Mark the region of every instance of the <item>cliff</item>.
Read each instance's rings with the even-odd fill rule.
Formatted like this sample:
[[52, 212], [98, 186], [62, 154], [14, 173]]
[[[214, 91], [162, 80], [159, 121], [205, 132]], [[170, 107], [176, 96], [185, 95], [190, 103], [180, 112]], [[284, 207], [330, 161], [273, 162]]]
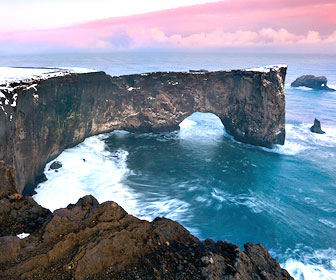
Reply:
[[[252, 244], [245, 244], [245, 251], [234, 245], [227, 242], [215, 242], [209, 239], [202, 242], [192, 235], [178, 223], [164, 218], [156, 218], [153, 222], [143, 221], [127, 214], [120, 206], [113, 202], [98, 203], [94, 197], [88, 196], [82, 198], [74, 205], [70, 205], [66, 208], [57, 210], [53, 213], [36, 204], [30, 197], [25, 197], [15, 194], [15, 184], [14, 169], [0, 162], [0, 187], [3, 191], [0, 196], [0, 279], [118, 279], [209, 279], [274, 280], [293, 279], [286, 270], [282, 269], [262, 245]], [[22, 239], [15, 237], [23, 231], [31, 234]]]
[[0, 159], [15, 167], [18, 191], [22, 192], [25, 186], [36, 184], [36, 178], [42, 174], [46, 163], [57, 156], [66, 148], [77, 144], [89, 136], [118, 129], [137, 133], [170, 131], [178, 129], [178, 124], [194, 112], [208, 112], [216, 114], [222, 121], [226, 129], [236, 140], [255, 145], [270, 147], [274, 144], [283, 144], [285, 137], [285, 102], [284, 83], [286, 72], [286, 66], [271, 68], [227, 71], [182, 73], [168, 72], [153, 73], [115, 77], [108, 76], [103, 72], [96, 72], [80, 74], [68, 73], [59, 76], [11, 83], [4, 87], [0, 85]]

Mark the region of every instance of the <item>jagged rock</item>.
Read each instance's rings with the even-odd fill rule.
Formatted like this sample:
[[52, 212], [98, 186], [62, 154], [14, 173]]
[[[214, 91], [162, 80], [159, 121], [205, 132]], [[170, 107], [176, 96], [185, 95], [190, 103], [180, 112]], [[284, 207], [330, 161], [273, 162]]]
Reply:
[[45, 221], [50, 216], [51, 212], [37, 204], [31, 197], [24, 197], [17, 193], [15, 177], [13, 168], [7, 165], [2, 161], [0, 161], [0, 236], [10, 235], [16, 235], [25, 232], [30, 233], [40, 228]]
[[312, 75], [303, 75], [298, 78], [293, 82], [291, 84], [292, 87], [298, 87], [303, 86], [314, 89], [318, 90], [322, 90], [335, 91], [334, 89], [328, 87], [327, 84], [327, 78], [324, 76], [319, 76], [319, 77]]
[[51, 169], [52, 170], [56, 170], [61, 168], [62, 167], [62, 163], [58, 161], [54, 161], [50, 166], [49, 171]]
[[247, 244], [244, 252], [236, 246], [226, 242], [215, 242], [211, 240], [200, 241], [179, 224], [171, 220], [163, 218], [157, 218], [152, 222], [142, 221], [128, 214], [114, 202], [106, 202], [100, 205], [93, 196], [86, 196], [73, 205], [63, 209], [56, 210], [42, 228], [31, 233], [29, 237], [22, 239], [10, 236], [0, 237], [0, 279], [130, 279], [214, 279], [268, 280], [293, 279], [269, 254], [265, 248], [260, 245]]
[[112, 77], [100, 72], [73, 74], [22, 83], [16, 87], [12, 84], [12, 88], [6, 92], [6, 97], [17, 106], [5, 106], [0, 112], [0, 157], [15, 167], [19, 193], [21, 193], [26, 185], [36, 185], [35, 178], [43, 173], [46, 163], [55, 158], [66, 148], [74, 146], [89, 136], [118, 129], [139, 133], [172, 131], [178, 129], [180, 123], [194, 112], [208, 112], [216, 114], [221, 120], [229, 134], [239, 141], [247, 143], [269, 147], [275, 144], [283, 144], [285, 137], [285, 100], [284, 83], [287, 67], [266, 68], [261, 71], [241, 70], [193, 73], [164, 72]]
[[321, 128], [321, 124], [319, 120], [315, 118], [314, 123], [314, 125], [310, 128], [311, 132], [319, 134], [325, 134], [325, 133]]

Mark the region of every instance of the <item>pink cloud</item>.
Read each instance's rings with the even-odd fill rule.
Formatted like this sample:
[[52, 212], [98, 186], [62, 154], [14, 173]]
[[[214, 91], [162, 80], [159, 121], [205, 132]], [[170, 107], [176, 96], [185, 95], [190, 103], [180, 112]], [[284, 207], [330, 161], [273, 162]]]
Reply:
[[41, 44], [51, 48], [66, 47], [88, 49], [128, 49], [153, 47], [164, 48], [204, 48], [262, 46], [316, 46], [323, 45], [336, 49], [336, 2], [332, 0], [275, 0], [271, 1], [265, 0], [229, 0], [208, 4], [200, 5], [138, 15], [100, 20], [58, 29], [7, 33], [0, 33], [0, 42], [28, 45]]
[[133, 43], [133, 47], [137, 48], [141, 48], [153, 46], [168, 47], [174, 47], [191, 48], [196, 46], [200, 48], [246, 46], [281, 46], [300, 45], [323, 44], [336, 44], [336, 31], [328, 37], [322, 36], [317, 31], [310, 31], [305, 35], [296, 35], [283, 28], [278, 30], [270, 28], [264, 28], [258, 31], [250, 31], [238, 30], [234, 32], [227, 32], [220, 30], [216, 30], [209, 32], [203, 32], [192, 34], [188, 36], [181, 36], [180, 34], [166, 35], [163, 31], [158, 29], [144, 30], [133, 30], [129, 35]]

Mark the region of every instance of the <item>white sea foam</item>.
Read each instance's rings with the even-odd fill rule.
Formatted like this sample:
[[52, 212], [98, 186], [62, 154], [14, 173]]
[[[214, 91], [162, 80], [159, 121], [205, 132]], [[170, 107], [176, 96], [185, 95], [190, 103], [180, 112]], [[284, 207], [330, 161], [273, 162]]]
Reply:
[[161, 198], [157, 198], [151, 201], [145, 201], [141, 208], [133, 209], [133, 214], [140, 218], [148, 220], [152, 220], [156, 217], [164, 217], [168, 218], [182, 222], [190, 219], [190, 216], [187, 215], [189, 209], [189, 205], [188, 203], [175, 198], [163, 197]]
[[112, 153], [106, 150], [103, 140], [104, 135], [90, 137], [74, 148], [65, 150], [57, 159], [64, 166], [56, 171], [48, 169], [53, 161], [46, 165], [45, 171], [48, 181], [40, 184], [36, 190], [37, 194], [33, 197], [38, 203], [52, 211], [58, 208], [65, 207], [71, 203], [76, 203], [78, 199], [85, 195], [92, 194], [101, 202], [112, 200], [120, 204], [128, 211], [136, 208], [136, 195], [126, 186], [119, 183], [129, 171], [126, 164], [128, 152], [119, 150]]
[[[322, 125], [322, 128], [327, 134], [317, 134], [310, 131], [311, 124], [300, 123], [302, 124], [286, 124], [286, 139], [284, 145], [275, 145], [272, 149], [262, 148], [267, 151], [277, 153], [288, 155], [296, 155], [307, 150], [316, 150], [320, 147], [331, 147], [336, 146], [336, 127]], [[208, 144], [214, 143], [221, 139], [223, 135], [233, 140], [233, 137], [226, 133], [225, 129], [220, 119], [216, 115], [209, 113], [202, 113], [196, 112], [187, 118], [182, 122], [180, 124], [179, 138], [186, 140], [189, 140], [200, 143], [204, 142]], [[329, 153], [327, 156], [335, 156]]]
[[265, 150], [278, 153], [289, 155], [295, 155], [309, 149], [310, 150], [318, 149], [320, 147], [332, 147], [336, 146], [336, 127], [326, 126], [323, 125], [322, 128], [327, 134], [317, 134], [310, 131], [311, 124], [303, 124], [286, 124], [286, 139], [284, 145], [277, 145], [272, 149], [265, 149]]
[[311, 91], [314, 89], [304, 86], [300, 86], [298, 87], [294, 87], [295, 89], [307, 91]]
[[275, 212], [279, 212], [283, 214], [281, 210], [265, 197], [262, 196], [262, 195], [249, 190], [249, 192], [244, 194], [234, 194], [215, 188], [210, 193], [212, 198], [219, 201], [220, 203], [224, 202], [229, 205], [240, 206], [244, 206], [248, 208], [252, 212], [257, 214], [263, 212], [271, 212], [274, 216]]
[[303, 261], [299, 261], [292, 258], [288, 259], [282, 266], [297, 280], [336, 280], [336, 250], [332, 248], [329, 249], [321, 250], [317, 250], [312, 254], [306, 254]]
[[[169, 218], [182, 222], [190, 220], [191, 211], [189, 211], [189, 204], [181, 200], [164, 196], [157, 195], [153, 197], [146, 197], [146, 194], [137, 193], [122, 181], [128, 175], [133, 173], [127, 168], [127, 160], [128, 152], [123, 150], [118, 150], [114, 152], [107, 151], [103, 140], [110, 134], [105, 134], [88, 138], [84, 142], [73, 148], [65, 150], [56, 160], [62, 162], [62, 167], [56, 171], [49, 170], [50, 166], [54, 161], [49, 162], [45, 168], [45, 173], [48, 179], [46, 182], [39, 184], [36, 190], [37, 194], [32, 197], [44, 207], [53, 211], [59, 208], [66, 207], [68, 204], [77, 202], [79, 198], [90, 194], [97, 198], [100, 203], [107, 201], [114, 201], [124, 208], [128, 213], [150, 221], [159, 216], [163, 216]], [[118, 137], [124, 137], [129, 132], [119, 131], [115, 131], [112, 133]], [[196, 229], [188, 228], [193, 234], [197, 234]], [[140, 206], [138, 202], [142, 202]]]
[[336, 229], [336, 224], [329, 220], [325, 219], [319, 219], [319, 223], [320, 222], [325, 225], [334, 229]]
[[282, 265], [294, 278], [296, 280], [334, 280], [336, 279], [336, 271], [332, 271], [325, 269], [322, 265], [305, 264], [299, 261], [294, 260], [290, 259], [286, 263]]

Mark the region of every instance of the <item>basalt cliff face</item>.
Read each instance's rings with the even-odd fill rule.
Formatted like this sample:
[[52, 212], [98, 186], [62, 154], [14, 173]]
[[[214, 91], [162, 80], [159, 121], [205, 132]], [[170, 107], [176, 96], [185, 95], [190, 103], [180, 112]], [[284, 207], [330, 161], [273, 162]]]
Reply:
[[[179, 224], [171, 220], [163, 218], [157, 218], [152, 222], [142, 221], [133, 216], [126, 213], [120, 206], [113, 202], [98, 203], [94, 197], [90, 196], [83, 197], [74, 205], [70, 205], [66, 208], [57, 210], [53, 213], [36, 204], [30, 197], [23, 197], [15, 193], [16, 186], [15, 182], [14, 169], [0, 162], [0, 230], [0, 279], [58, 279], [96, 279], [156, 279], [173, 280], [177, 279], [248, 280], [293, 280], [286, 270], [282, 269], [262, 245], [252, 244], [246, 244], [244, 252], [238, 247], [227, 242], [215, 242], [209, 239], [202, 242], [192, 235]], [[30, 234], [27, 238], [21, 239], [15, 237], [23, 231]]]
[[283, 144], [285, 137], [285, 102], [284, 83], [287, 67], [274, 67], [266, 71], [244, 70], [186, 73], [164, 72], [112, 77], [102, 72], [96, 72], [81, 74], [70, 74], [44, 79], [19, 82], [10, 84], [7, 90], [2, 90], [0, 97], [1, 104], [0, 117], [0, 159], [15, 167], [19, 193], [27, 185], [36, 183], [36, 178], [42, 174], [46, 163], [56, 157], [66, 148], [77, 144], [89, 136], [118, 129], [138, 133], [171, 131], [178, 129], [178, 124], [194, 112], [208, 112], [216, 114], [222, 121], [227, 131], [238, 141], [268, 147], [274, 144]]

